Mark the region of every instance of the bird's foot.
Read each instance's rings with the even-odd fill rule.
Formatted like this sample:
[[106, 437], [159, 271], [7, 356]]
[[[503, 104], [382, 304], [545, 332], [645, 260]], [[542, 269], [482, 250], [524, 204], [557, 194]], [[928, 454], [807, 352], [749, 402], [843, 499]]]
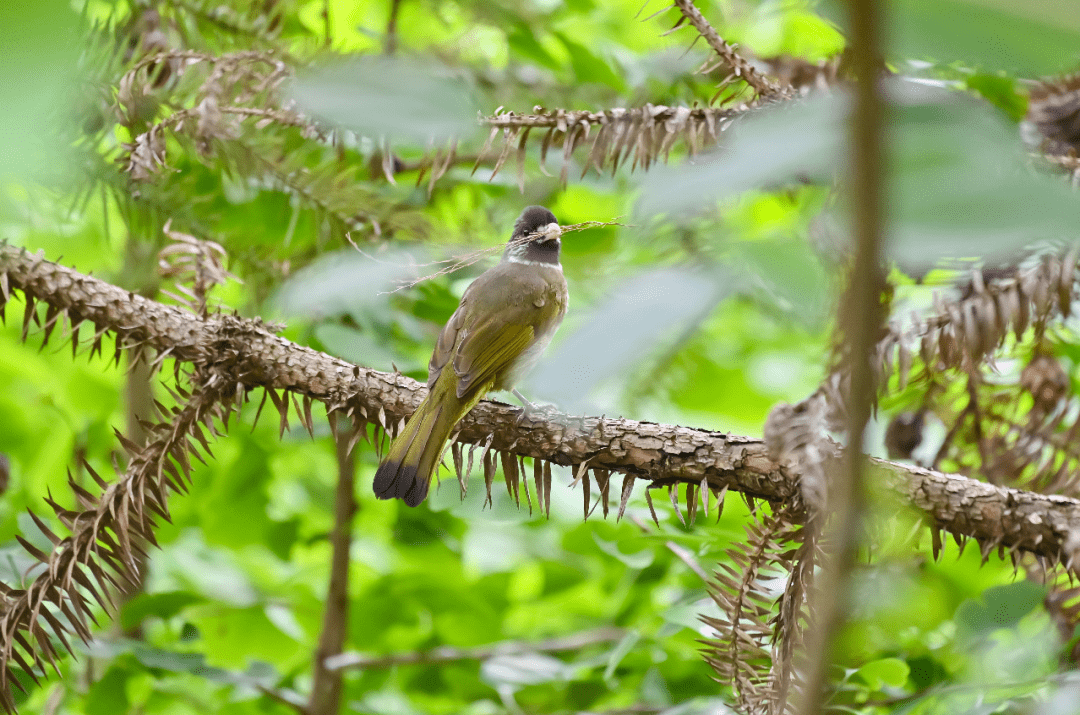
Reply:
[[518, 390], [515, 389], [510, 391], [523, 405], [514, 425], [519, 425], [527, 418], [531, 421], [543, 421], [549, 415], [557, 411], [554, 406], [546, 405], [538, 405], [530, 401], [521, 394]]

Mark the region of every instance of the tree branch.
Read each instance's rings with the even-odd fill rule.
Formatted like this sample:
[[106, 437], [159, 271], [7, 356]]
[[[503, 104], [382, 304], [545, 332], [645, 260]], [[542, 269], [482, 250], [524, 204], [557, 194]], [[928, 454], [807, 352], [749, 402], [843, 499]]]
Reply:
[[866, 497], [864, 437], [877, 389], [869, 356], [877, 343], [884, 315], [882, 300], [885, 284], [881, 266], [883, 235], [883, 106], [878, 79], [881, 53], [879, 11], [875, 0], [850, 0], [853, 42], [850, 49], [857, 82], [851, 122], [850, 158], [853, 170], [848, 182], [852, 205], [855, 250], [846, 292], [837, 312], [837, 325], [844, 335], [845, 373], [850, 376], [847, 434], [849, 447], [837, 468], [830, 470], [826, 513], [817, 525], [824, 530], [828, 518], [829, 547], [820, 570], [824, 587], [815, 589], [808, 607], [815, 616], [808, 648], [809, 657], [797, 712], [803, 715], [817, 715], [823, 707], [837, 640], [850, 614], [855, 599], [852, 578], [865, 528]]
[[535, 642], [519, 641], [505, 641], [487, 645], [467, 648], [441, 647], [430, 651], [401, 653], [378, 656], [367, 656], [357, 653], [345, 653], [327, 660], [326, 667], [332, 672], [384, 668], [400, 665], [449, 663], [465, 660], [483, 660], [499, 656], [546, 652], [559, 652], [577, 650], [593, 645], [618, 641], [627, 634], [624, 629], [613, 627], [604, 627], [579, 633]]
[[389, 15], [384, 46], [384, 53], [388, 55], [395, 55], [398, 43], [398, 35], [397, 28], [400, 5], [400, 0], [390, 0], [390, 4]]
[[682, 14], [708, 43], [730, 69], [734, 75], [741, 78], [756, 91], [758, 95], [764, 98], [773, 98], [785, 95], [785, 88], [775, 81], [760, 72], [744, 58], [736, 52], [734, 47], [721, 38], [718, 33], [690, 0], [674, 0], [674, 4]]
[[[158, 351], [158, 361], [171, 357], [233, 376], [247, 389], [258, 387], [296, 392], [308, 405], [312, 399], [391, 431], [416, 408], [426, 391], [422, 384], [401, 375], [361, 367], [280, 338], [260, 321], [224, 315], [201, 318], [183, 310], [152, 301], [11, 246], [0, 246], [0, 301], [16, 290], [32, 301], [48, 303], [54, 325], [61, 310], [72, 323], [92, 322], [100, 333], [111, 332], [128, 345], [147, 345]], [[576, 417], [554, 412], [548, 418], [518, 422], [519, 408], [484, 399], [459, 424], [458, 441], [474, 445], [490, 443], [491, 449], [582, 469], [610, 470], [624, 474], [624, 494], [638, 478], [651, 481], [651, 488], [689, 484], [717, 494], [729, 489], [772, 501], [800, 503], [798, 465], [783, 466], [771, 458], [762, 440], [689, 427], [590, 416]], [[992, 548], [1019, 549], [1071, 565], [1074, 552], [1080, 551], [1080, 500], [999, 487], [963, 477], [881, 460], [870, 460], [872, 478], [926, 514], [932, 528], [979, 540], [987, 554]], [[38, 313], [26, 310], [26, 329]], [[834, 447], [826, 459], [837, 459], [841, 453]]]
[[45, 567], [24, 590], [0, 584], [0, 706], [7, 712], [15, 712], [11, 687], [21, 687], [11, 665], [15, 663], [36, 682], [46, 675], [46, 665], [56, 670], [61, 653], [54, 641], [70, 653], [75, 637], [87, 644], [92, 637], [89, 622], [97, 623], [91, 605], [94, 600], [109, 614], [119, 610], [109, 591], [135, 589], [141, 579], [140, 564], [146, 553], [141, 544], [157, 545], [153, 534], [160, 520], [169, 520], [168, 499], [170, 492], [186, 492], [192, 456], [203, 459], [192, 443], [197, 440], [209, 455], [207, 433], [216, 436], [215, 418], [223, 422], [230, 405], [222, 405], [221, 398], [232, 393], [221, 373], [200, 375], [200, 388], [190, 395], [183, 407], [173, 408], [170, 422], [151, 426], [152, 441], [142, 450], [125, 438], [119, 438], [132, 458], [125, 473], [110, 485], [87, 465], [83, 465], [103, 491], [98, 498], [69, 479], [81, 509], [69, 511], [50, 498], [46, 500], [71, 535], [62, 539], [31, 511], [36, 525], [54, 545], [48, 555], [18, 536], [21, 545]]
[[592, 165], [601, 173], [610, 162], [612, 172], [629, 161], [632, 168], [648, 169], [653, 163], [667, 158], [677, 141], [683, 142], [691, 156], [708, 145], [717, 143], [721, 132], [737, 117], [749, 111], [745, 106], [726, 108], [649, 105], [643, 107], [610, 109], [598, 112], [560, 109], [542, 110], [528, 116], [508, 111], [483, 119], [492, 129], [477, 161], [486, 158], [500, 133], [502, 138], [492, 175], [497, 174], [513, 151], [520, 171], [525, 157], [525, 146], [531, 131], [543, 132], [540, 150], [541, 170], [545, 172], [546, 157], [550, 148], [559, 147], [563, 156], [562, 182], [566, 184], [571, 157], [578, 146], [588, 145], [588, 155], [582, 165], [582, 177]]
[[312, 690], [308, 712], [312, 715], [336, 715], [340, 709], [342, 686], [341, 676], [325, 666], [328, 658], [336, 657], [341, 653], [347, 633], [349, 612], [348, 585], [352, 522], [356, 507], [354, 493], [355, 471], [355, 454], [349, 449], [348, 430], [340, 432], [335, 428], [334, 437], [338, 468], [338, 479], [335, 495], [335, 515], [331, 541], [332, 550], [331, 571], [319, 644], [315, 656]]

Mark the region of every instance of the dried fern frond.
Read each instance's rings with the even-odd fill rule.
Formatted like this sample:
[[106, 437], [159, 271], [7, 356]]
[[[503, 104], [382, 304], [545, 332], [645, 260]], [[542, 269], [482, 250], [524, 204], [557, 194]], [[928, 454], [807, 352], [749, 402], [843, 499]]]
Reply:
[[13, 667], [21, 668], [35, 682], [46, 675], [47, 664], [59, 674], [57, 663], [61, 656], [55, 644], [72, 653], [74, 637], [86, 643], [92, 638], [89, 623], [96, 622], [92, 607], [95, 603], [109, 613], [117, 610], [109, 591], [124, 584], [137, 585], [141, 577], [138, 567], [143, 542], [156, 545], [154, 533], [159, 519], [169, 521], [168, 499], [170, 492], [185, 493], [190, 482], [191, 456], [202, 460], [195, 443], [211, 457], [208, 438], [220, 435], [216, 422], [225, 424], [230, 406], [221, 399], [233, 396], [234, 387], [207, 375], [195, 382], [216, 383], [214, 388], [200, 388], [186, 397], [185, 405], [166, 411], [164, 421], [148, 426], [151, 440], [142, 450], [117, 432], [117, 437], [131, 458], [127, 470], [111, 483], [99, 476], [87, 463], [84, 467], [103, 492], [96, 496], [69, 478], [80, 508], [69, 511], [51, 498], [46, 499], [58, 519], [71, 533], [64, 538], [54, 533], [46, 523], [31, 512], [37, 526], [51, 541], [54, 549], [48, 555], [18, 536], [20, 543], [45, 567], [26, 588], [0, 587], [3, 599], [0, 609], [0, 707], [14, 713], [13, 686], [22, 689]]
[[[222, 284], [229, 279], [240, 280], [225, 269], [222, 261], [227, 257], [224, 248], [216, 242], [198, 239], [193, 236], [170, 229], [173, 220], [169, 219], [163, 228], [165, 235], [173, 242], [158, 252], [159, 274], [164, 277], [177, 279], [177, 289], [187, 297], [172, 296], [195, 313], [205, 317], [207, 313], [206, 295], [214, 286]], [[192, 287], [188, 288], [183, 283], [190, 283]]]
[[[926, 396], [926, 409], [931, 410], [950, 428], [935, 458], [936, 465], [948, 461], [960, 473], [983, 477], [994, 483], [1045, 493], [1072, 496], [1080, 495], [1080, 399], [1070, 393], [1068, 377], [1056, 359], [1047, 354], [1037, 354], [1022, 371], [1018, 382], [986, 379], [979, 370], [967, 375], [967, 389], [959, 393], [930, 388]], [[1017, 397], [1026, 392], [1031, 396], [1030, 402]]]
[[681, 142], [691, 155], [719, 141], [719, 136], [735, 119], [746, 111], [745, 107], [726, 108], [674, 107], [647, 104], [643, 107], [626, 109], [618, 108], [597, 112], [559, 109], [547, 110], [538, 107], [532, 115], [520, 115], [513, 112], [498, 113], [483, 120], [492, 128], [476, 164], [485, 159], [501, 134], [501, 148], [497, 152], [492, 177], [499, 172], [513, 151], [520, 171], [524, 165], [526, 147], [531, 133], [542, 134], [540, 142], [541, 171], [545, 173], [546, 156], [552, 147], [560, 147], [563, 158], [561, 181], [566, 183], [571, 159], [577, 147], [588, 146], [588, 153], [581, 172], [582, 177], [592, 166], [600, 174], [609, 164], [613, 173], [620, 164], [630, 163], [632, 170], [638, 167], [647, 169], [662, 157], [666, 160], [677, 142]]
[[774, 713], [784, 713], [790, 709], [790, 693], [801, 685], [799, 674], [802, 669], [797, 661], [796, 655], [804, 644], [804, 634], [809, 616], [808, 595], [813, 587], [815, 566], [821, 561], [821, 551], [819, 543], [820, 525], [817, 521], [804, 525], [788, 524], [777, 540], [782, 544], [799, 543], [798, 547], [792, 551], [786, 552], [782, 558], [789, 571], [783, 594], [778, 601], [776, 614], [770, 623], [773, 629], [772, 665], [769, 680], [771, 692], [770, 702], [774, 703]]
[[[716, 632], [716, 637], [701, 641], [705, 646], [703, 657], [723, 680], [732, 686], [743, 712], [766, 713], [781, 712], [782, 704], [776, 699], [779, 691], [772, 686], [771, 675], [774, 659], [771, 645], [774, 641], [773, 606], [779, 595], [769, 584], [789, 571], [792, 556], [784, 540], [794, 535], [790, 512], [783, 509], [762, 516], [759, 509], [757, 518], [746, 526], [747, 540], [730, 548], [726, 552], [732, 563], [721, 562], [713, 580], [707, 586], [710, 595], [722, 613], [721, 617], [702, 616], [701, 620]], [[795, 624], [795, 618], [786, 615], [785, 624]]]
[[1027, 119], [1033, 123], [1045, 140], [1044, 150], [1047, 154], [1075, 157], [1080, 150], [1080, 73], [1042, 82], [1034, 86], [1030, 92]]
[[[300, 128], [306, 137], [322, 137], [326, 134], [309, 119], [294, 111], [280, 106], [279, 88], [290, 73], [288, 66], [276, 55], [270, 52], [250, 51], [229, 53], [218, 56], [192, 51], [166, 51], [143, 58], [122, 76], [118, 83], [117, 99], [121, 121], [130, 128], [150, 126], [137, 132], [131, 144], [124, 145], [126, 155], [123, 161], [126, 171], [137, 181], [149, 181], [166, 166], [166, 139], [169, 132], [182, 133], [193, 139], [200, 153], [208, 156], [215, 141], [226, 141], [238, 138], [242, 133], [241, 122], [255, 117], [254, 130], [260, 130], [271, 123]], [[193, 84], [193, 89], [185, 99], [186, 107], [174, 109], [168, 116], [151, 123], [158, 110], [156, 103], [162, 67], [169, 67], [173, 82], [185, 81]]]
[[[877, 347], [875, 362], [882, 383], [904, 391], [910, 385], [923, 393], [916, 415], [932, 414], [946, 426], [946, 435], [929, 466], [947, 465], [950, 470], [999, 484], [1053, 494], [1080, 495], [1080, 400], [1071, 394], [1069, 377], [1048, 350], [1055, 338], [1052, 327], [1070, 316], [1076, 293], [1076, 270], [1080, 247], [1067, 249], [1030, 255], [1018, 265], [969, 273], [954, 289], [952, 298], [936, 292], [932, 311], [926, 316], [914, 315], [904, 328], [894, 320]], [[1018, 378], [1006, 378], [996, 372], [995, 363], [1003, 358], [1028, 361]], [[886, 438], [896, 440], [892, 424]], [[887, 379], [895, 369], [898, 378], [892, 383]], [[1017, 399], [1026, 392], [1030, 401]]]
[[901, 391], [908, 384], [913, 356], [917, 354], [929, 375], [949, 369], [965, 370], [982, 363], [990, 352], [1001, 346], [1011, 332], [1019, 341], [1030, 326], [1041, 336], [1049, 321], [1070, 316], [1076, 292], [1076, 273], [1080, 247], [1074, 246], [1067, 251], [1046, 255], [1032, 256], [1017, 266], [999, 270], [973, 272], [957, 298], [948, 299], [939, 293], [934, 294], [934, 309], [928, 317], [913, 315], [907, 327], [894, 320], [889, 322], [886, 334], [878, 343], [874, 362], [880, 376], [890, 375], [896, 367]]
[[829, 431], [841, 431], [846, 425], [846, 409], [849, 381], [840, 372], [834, 372], [809, 396], [797, 404], [779, 403], [770, 411], [763, 429], [764, 441], [774, 459], [800, 473], [800, 492], [804, 505], [814, 513], [822, 513], [826, 507], [827, 487], [824, 461], [834, 450], [828, 436]]

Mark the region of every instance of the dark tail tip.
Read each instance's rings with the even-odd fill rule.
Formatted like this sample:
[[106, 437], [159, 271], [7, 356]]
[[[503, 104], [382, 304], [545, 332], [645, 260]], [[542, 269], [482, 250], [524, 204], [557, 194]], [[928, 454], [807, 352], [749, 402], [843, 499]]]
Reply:
[[375, 475], [373, 489], [378, 499], [401, 499], [410, 507], [418, 506], [426, 497], [428, 490], [428, 480], [419, 478], [417, 467], [409, 465], [403, 465], [399, 462], [393, 461], [387, 461], [380, 465]]

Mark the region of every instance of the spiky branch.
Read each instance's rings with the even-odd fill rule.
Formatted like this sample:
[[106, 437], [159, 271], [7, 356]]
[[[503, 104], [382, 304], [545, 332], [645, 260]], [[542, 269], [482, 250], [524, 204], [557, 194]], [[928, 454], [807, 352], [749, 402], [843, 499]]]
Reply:
[[708, 71], [722, 64], [729, 68], [732, 75], [742, 79], [761, 97], [769, 99], [783, 97], [790, 89], [760, 72], [749, 62], [738, 53], [734, 47], [723, 39], [697, 8], [691, 0], [674, 0], [674, 4], [682, 15], [676, 28], [686, 19], [708, 43], [720, 58], [718, 63], [707, 63], [703, 71]]
[[186, 492], [191, 468], [190, 455], [202, 459], [193, 444], [196, 440], [209, 455], [207, 433], [213, 436], [219, 432], [213, 420], [225, 421], [228, 410], [220, 401], [232, 395], [223, 373], [200, 375], [203, 388], [188, 397], [184, 406], [167, 413], [169, 420], [152, 426], [153, 439], [143, 450], [120, 436], [132, 458], [129, 468], [111, 484], [85, 465], [103, 493], [97, 497], [71, 479], [70, 484], [79, 501], [81, 510], [67, 510], [49, 497], [47, 501], [71, 535], [61, 538], [35, 515], [34, 522], [54, 545], [48, 555], [18, 536], [19, 542], [45, 567], [24, 590], [0, 585], [3, 601], [0, 617], [0, 707], [13, 713], [12, 686], [23, 689], [11, 667], [14, 662], [36, 682], [45, 675], [47, 665], [56, 670], [60, 654], [52, 639], [71, 652], [74, 637], [88, 644], [92, 636], [88, 622], [96, 622], [93, 610], [94, 601], [108, 612], [117, 610], [109, 589], [139, 584], [139, 557], [146, 557], [140, 543], [156, 544], [154, 533], [159, 520], [169, 520], [168, 499], [171, 492]]
[[[265, 388], [281, 415], [284, 430], [290, 403], [283, 390], [299, 398], [303, 406], [294, 403], [299, 421], [309, 425], [313, 400], [391, 432], [415, 409], [424, 395], [423, 385], [409, 378], [358, 366], [280, 338], [259, 321], [230, 316], [199, 317], [175, 307], [160, 304], [13, 247], [0, 246], [0, 299], [18, 290], [25, 298], [24, 328], [37, 321], [50, 333], [64, 313], [71, 324], [94, 323], [97, 349], [105, 332], [120, 337], [121, 346], [147, 345], [158, 351], [158, 362], [169, 356], [199, 368], [212, 366], [244, 389]], [[519, 421], [520, 409], [485, 399], [461, 422], [457, 441], [482, 446], [490, 453], [506, 453], [573, 467], [579, 480], [598, 470], [623, 473], [622, 495], [628, 496], [636, 479], [648, 480], [653, 488], [687, 485], [705, 502], [729, 489], [772, 501], [801, 501], [797, 465], [782, 465], [770, 456], [762, 440], [695, 428], [599, 417], [576, 417], [555, 412], [544, 418]], [[1080, 501], [1000, 487], [926, 469], [874, 459], [870, 468], [878, 481], [927, 514], [933, 528], [980, 540], [985, 548], [1023, 549], [1056, 561], [1071, 562], [1080, 530]], [[33, 306], [37, 300], [49, 305], [43, 320]], [[824, 458], [838, 459], [840, 450], [833, 444]]]
[[592, 167], [601, 173], [609, 164], [613, 173], [621, 164], [645, 170], [662, 158], [666, 161], [672, 149], [681, 142], [691, 155], [719, 141], [720, 134], [733, 120], [747, 111], [745, 107], [720, 108], [653, 105], [648, 104], [643, 107], [610, 109], [597, 112], [564, 109], [542, 110], [528, 116], [510, 112], [499, 113], [483, 121], [492, 128], [476, 164], [486, 157], [501, 133], [501, 146], [492, 174], [497, 173], [514, 151], [521, 182], [529, 134], [534, 131], [544, 132], [540, 147], [541, 171], [545, 171], [546, 158], [552, 146], [560, 148], [563, 156], [562, 183], [567, 181], [571, 157], [579, 146], [588, 146], [588, 154], [582, 166], [582, 177]]

